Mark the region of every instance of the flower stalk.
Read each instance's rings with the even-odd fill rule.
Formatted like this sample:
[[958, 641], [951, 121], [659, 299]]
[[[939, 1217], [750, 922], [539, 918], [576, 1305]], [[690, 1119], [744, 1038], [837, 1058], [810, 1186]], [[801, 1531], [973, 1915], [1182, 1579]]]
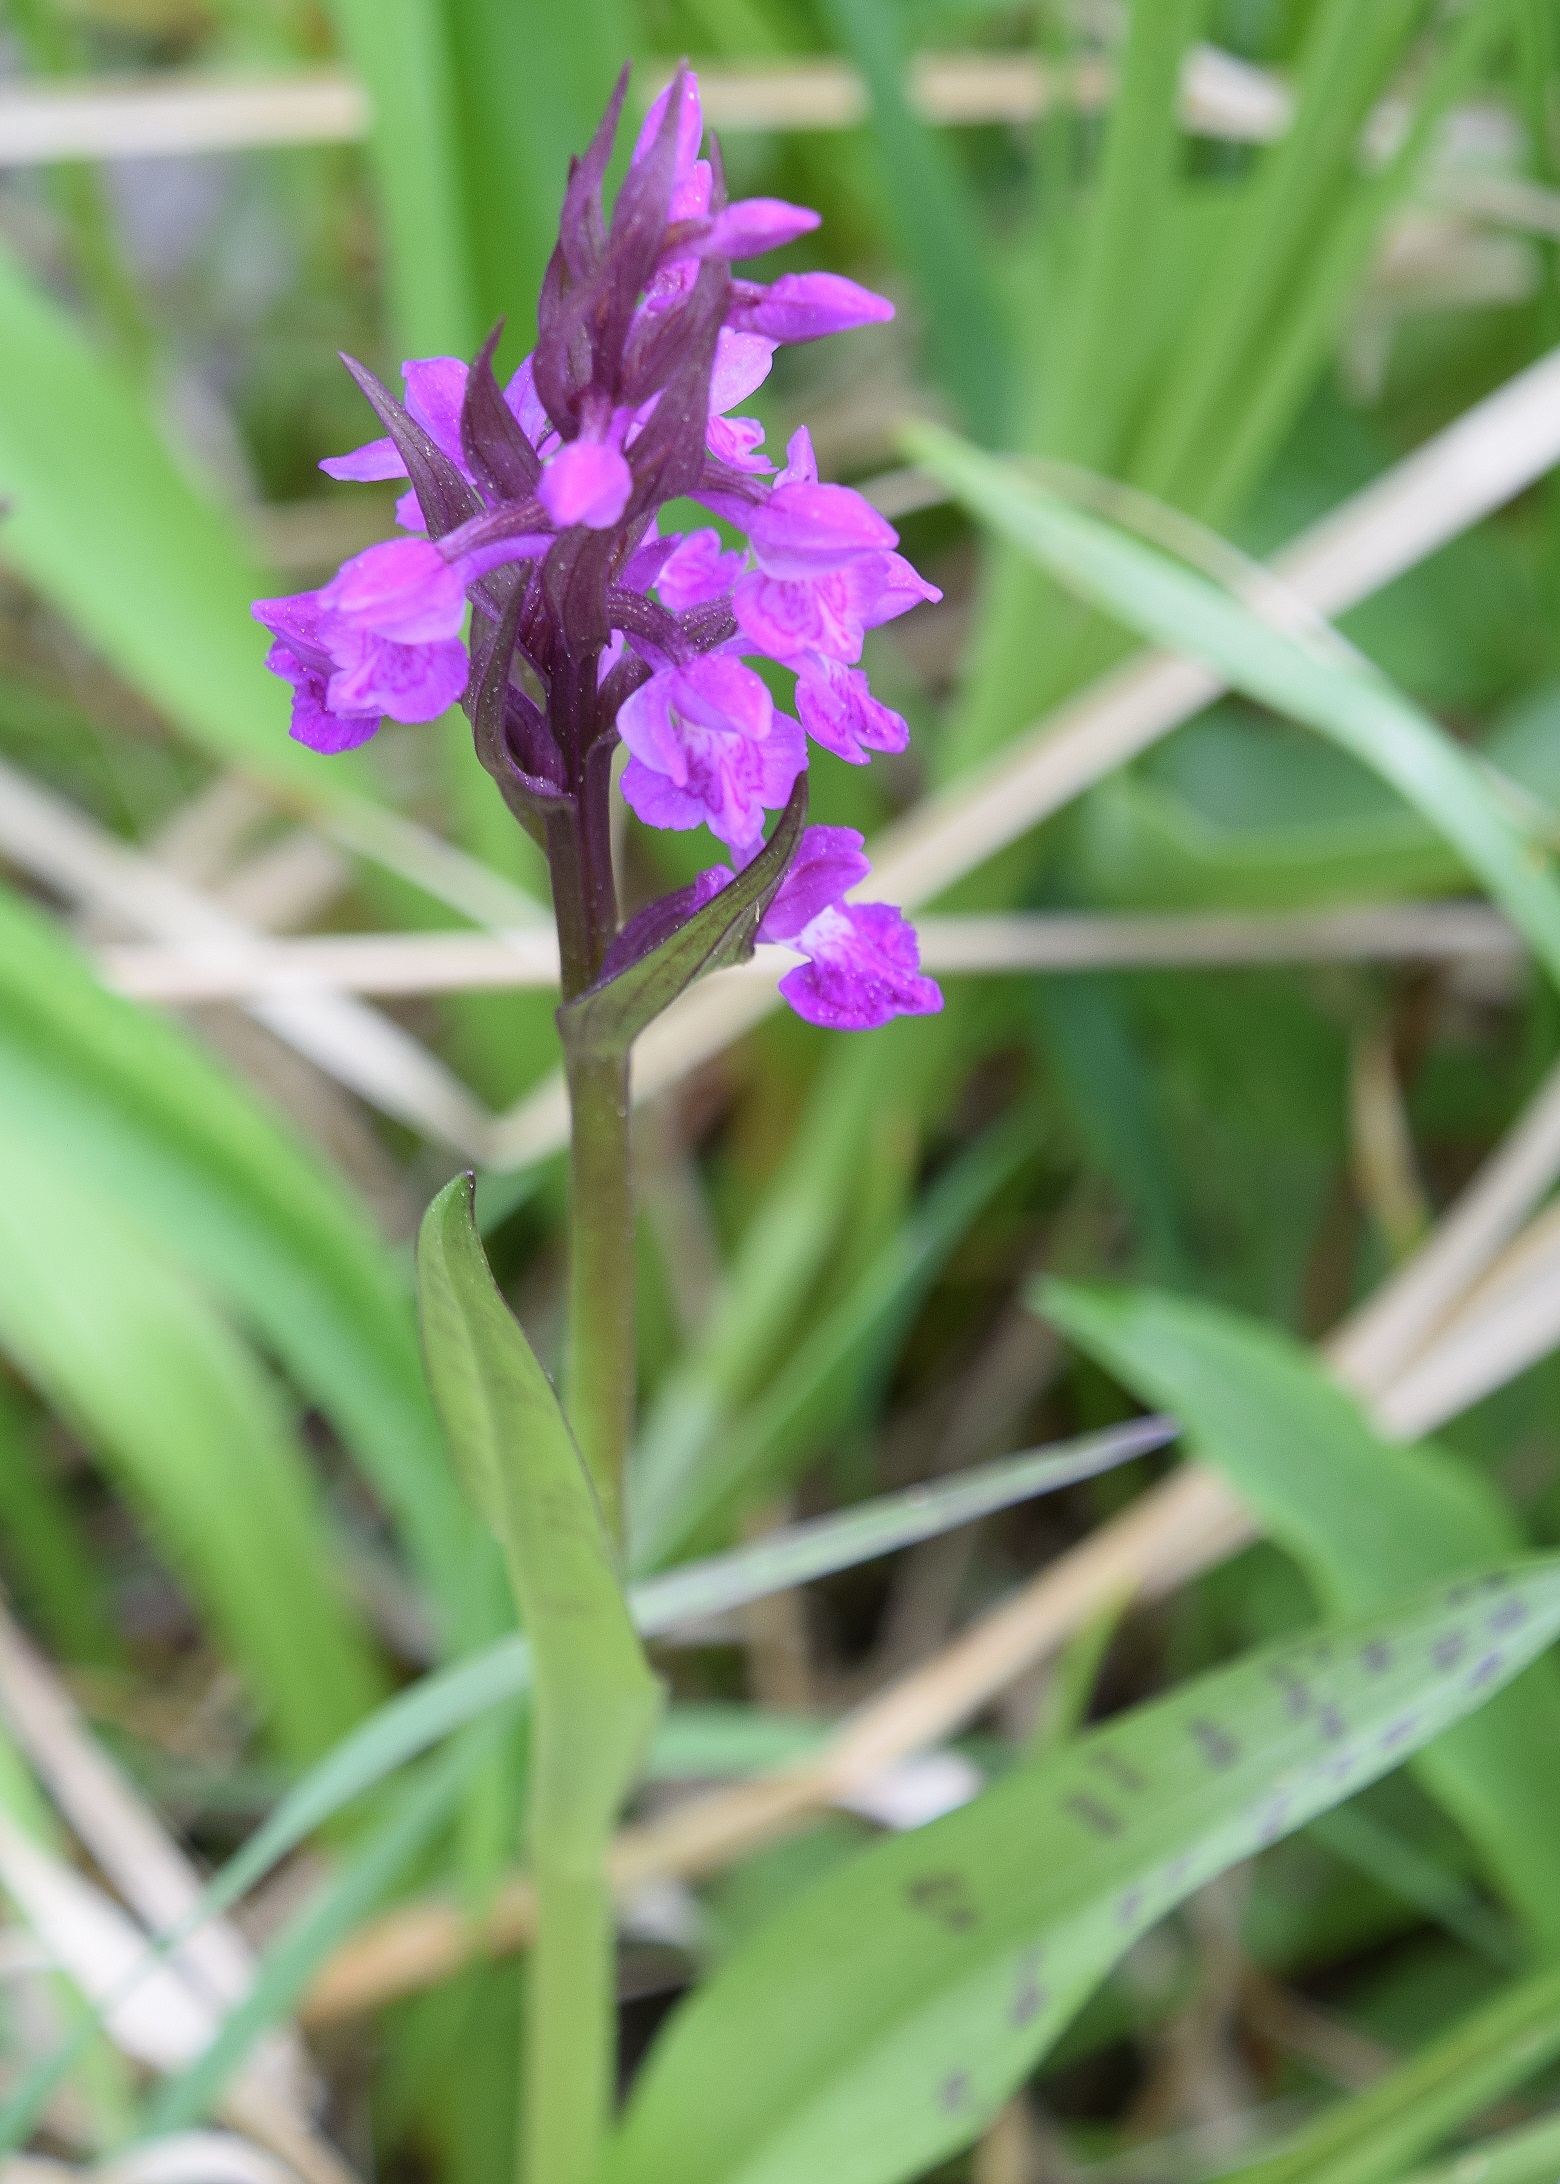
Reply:
[[[628, 73], [589, 148], [571, 167], [557, 246], [541, 288], [536, 347], [501, 390], [492, 371], [498, 328], [475, 360], [415, 359], [403, 366], [404, 402], [347, 359], [384, 436], [322, 466], [337, 478], [407, 480], [397, 514], [408, 535], [358, 554], [321, 590], [255, 605], [273, 640], [268, 664], [293, 687], [292, 735], [323, 753], [363, 744], [384, 720], [425, 722], [462, 703], [481, 763], [549, 863], [562, 973], [561, 1031], [572, 1114], [570, 1315], [565, 1410], [597, 1502], [604, 1549], [620, 1569], [636, 1363], [629, 1064], [633, 1039], [695, 979], [770, 942], [793, 957], [779, 992], [811, 1024], [858, 1031], [942, 1006], [909, 924], [888, 904], [851, 899], [870, 873], [858, 832], [806, 822], [809, 741], [856, 765], [908, 743], [906, 722], [874, 697], [859, 665], [866, 632], [939, 595], [897, 551], [897, 534], [859, 494], [821, 480], [805, 428], [775, 469], [758, 422], [729, 413], [766, 378], [776, 349], [893, 316], [887, 301], [832, 273], [788, 273], [766, 285], [736, 275], [733, 265], [799, 239], [818, 215], [770, 198], [727, 204], [717, 154], [705, 157], [697, 82], [685, 67], [651, 107], [609, 216], [602, 196]], [[612, 1743], [612, 1721], [553, 1717], [539, 1703], [528, 1828], [538, 1905], [524, 2061], [527, 2184], [589, 2184], [608, 2117], [614, 2025], [613, 1921], [605, 1858], [622, 1781], [581, 1802], [591, 1740]], [[622, 921], [611, 852], [614, 752], [626, 746], [620, 792], [648, 829], [708, 829], [730, 858]], [[661, 535], [661, 511], [691, 498], [727, 526]], [[794, 714], [775, 702], [773, 670], [794, 682]]]

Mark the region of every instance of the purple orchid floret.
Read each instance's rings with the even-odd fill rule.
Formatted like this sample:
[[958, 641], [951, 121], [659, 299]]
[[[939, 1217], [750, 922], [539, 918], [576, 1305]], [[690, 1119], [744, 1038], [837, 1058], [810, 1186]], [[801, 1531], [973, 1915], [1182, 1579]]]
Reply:
[[[610, 843], [611, 752], [626, 745], [621, 793], [646, 826], [682, 830], [706, 825], [741, 870], [762, 850], [767, 816], [787, 806], [813, 743], [854, 765], [907, 746], [906, 722], [873, 695], [860, 664], [866, 632], [939, 595], [899, 553], [896, 531], [859, 493], [820, 479], [809, 435], [799, 430], [776, 472], [759, 419], [734, 413], [767, 380], [776, 349], [893, 317], [892, 304], [836, 273], [787, 273], [766, 284], [731, 268], [810, 234], [818, 215], [776, 198], [727, 202], [718, 155], [707, 155], [696, 78], [684, 67], [650, 107], [611, 210], [603, 196], [627, 75], [589, 149], [571, 165], [556, 247], [539, 296], [536, 346], [501, 388], [492, 371], [496, 331], [473, 364], [447, 356], [407, 361], [401, 402], [348, 359], [383, 434], [321, 466], [342, 480], [407, 480], [396, 514], [406, 535], [359, 553], [322, 589], [255, 605], [273, 640], [267, 663], [292, 688], [294, 737], [323, 752], [363, 744], [383, 720], [426, 722], [461, 702], [472, 719], [479, 757], [552, 863], [569, 993], [622, 968], [684, 925], [732, 876], [724, 864], [618, 926]], [[942, 1005], [899, 912], [846, 899], [868, 873], [860, 837], [848, 828], [806, 828], [761, 930], [802, 958], [780, 989], [809, 1022], [861, 1028]], [[692, 497], [730, 527], [660, 535], [661, 510]], [[795, 676], [795, 717], [776, 702], [754, 660]]]
[[704, 824], [745, 862], [761, 844], [765, 811], [782, 808], [806, 762], [805, 740], [798, 723], [776, 710], [763, 678], [739, 660], [717, 652], [655, 674], [624, 701], [617, 718], [618, 733], [631, 754], [621, 782], [625, 801], [649, 826], [681, 830]]

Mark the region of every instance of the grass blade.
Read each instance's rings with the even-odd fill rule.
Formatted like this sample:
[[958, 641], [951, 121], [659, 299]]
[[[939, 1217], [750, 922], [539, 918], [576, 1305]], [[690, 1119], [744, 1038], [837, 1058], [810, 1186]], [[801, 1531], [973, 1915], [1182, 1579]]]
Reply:
[[1318, 730], [1382, 776], [1446, 838], [1512, 918], [1552, 977], [1560, 982], [1560, 888], [1498, 804], [1478, 768], [1415, 704], [1366, 667], [1333, 657], [1275, 627], [1243, 603], [1158, 551], [1063, 501], [940, 428], [919, 423], [906, 429], [907, 446], [974, 513], [1031, 553], [1069, 589], [1155, 641], [1201, 661], [1246, 695]]
[[980, 439], [994, 442], [1003, 431], [1011, 369], [1011, 343], [985, 272], [981, 222], [949, 142], [931, 134], [913, 111], [906, 95], [907, 57], [891, 0], [829, 0], [828, 14], [866, 80], [873, 100], [873, 140], [882, 157], [892, 225], [917, 281], [938, 373], [971, 431]]
[[363, 1714], [382, 1689], [366, 1637], [336, 1593], [310, 1475], [274, 1389], [247, 1347], [200, 1296], [71, 1172], [13, 1133], [0, 1134], [0, 1345], [118, 1478], [248, 1680], [278, 1746], [297, 1756], [316, 1756]]
[[[474, 1573], [492, 1557], [448, 1474], [418, 1358], [409, 1299], [368, 1220], [330, 1168], [171, 1023], [107, 995], [56, 927], [9, 892], [0, 891], [0, 1115], [10, 1138], [67, 1167], [236, 1309], [326, 1413], [394, 1512], [452, 1632], [495, 1632]], [[490, 1603], [503, 1582], [493, 1567]]]
[[[1551, 1967], [1509, 1986], [1436, 2038], [1374, 2086], [1327, 2112], [1282, 2152], [1239, 2172], [1243, 2184], [1377, 2184], [1398, 2174], [1460, 2126], [1520, 2086], [1560, 2052], [1560, 1971]], [[1462, 2173], [1484, 2182], [1483, 2168]]]
[[633, 1507], [635, 1560], [641, 1569], [665, 1561], [746, 1494], [798, 1467], [834, 1418], [855, 1399], [865, 1376], [878, 1369], [895, 1334], [906, 1325], [948, 1254], [979, 1213], [1013, 1177], [1035, 1148], [1034, 1115], [1022, 1112], [995, 1126], [955, 1160], [838, 1302], [805, 1337], [760, 1398], [696, 1458], [643, 1483]]

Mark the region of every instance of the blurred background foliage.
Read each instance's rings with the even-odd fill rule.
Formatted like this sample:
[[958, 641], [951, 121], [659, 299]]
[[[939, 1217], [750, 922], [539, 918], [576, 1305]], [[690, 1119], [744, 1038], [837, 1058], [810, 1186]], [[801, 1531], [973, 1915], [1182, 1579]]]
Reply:
[[[0, 98], [44, 79], [352, 69], [373, 103], [368, 141], [0, 168], [0, 1187], [0, 1576], [104, 1742], [205, 1860], [221, 1858], [312, 1760], [399, 1682], [507, 1628], [497, 1563], [450, 1483], [414, 1345], [408, 1236], [460, 1155], [415, 1088], [503, 1110], [546, 1079], [557, 1056], [545, 993], [457, 992], [329, 1011], [142, 1006], [106, 990], [91, 953], [121, 940], [198, 938], [202, 914], [282, 933], [521, 925], [546, 879], [473, 761], [460, 718], [324, 763], [292, 747], [248, 601], [315, 581], [390, 525], [388, 494], [324, 482], [316, 464], [369, 432], [338, 349], [391, 376], [403, 356], [471, 352], [500, 315], [511, 364], [525, 351], [569, 153], [585, 142], [625, 54], [647, 80], [682, 53], [716, 74], [847, 63], [867, 89], [854, 127], [729, 129], [731, 187], [818, 204], [826, 225], [782, 262], [844, 269], [895, 297], [895, 323], [783, 357], [756, 402], [775, 448], [805, 419], [826, 475], [858, 484], [900, 474], [899, 419], [929, 413], [993, 447], [1104, 475], [1261, 557], [1356, 492], [1560, 340], [1560, 18], [1539, 0], [331, 0], [4, 0]], [[1125, 1416], [1151, 1388], [1105, 1343], [1073, 1351], [1025, 1301], [1038, 1274], [1157, 1287], [1315, 1342], [1397, 1267], [1504, 1134], [1560, 1052], [1560, 1008], [1542, 977], [1507, 961], [950, 977], [946, 1014], [848, 1041], [768, 1020], [643, 1110], [641, 1558], [646, 1566]], [[1190, 2184], [1438, 2040], [1523, 1961], [1530, 1897], [1560, 1888], [1560, 1822], [1522, 1889], [1430, 1773], [1391, 1780], [1255, 1863], [1135, 1949], [1037, 2080], [1027, 2109], [947, 2176]], [[957, 883], [940, 909], [1262, 913], [1468, 894], [1468, 872], [1424, 818], [1355, 758], [1244, 698], [1226, 697]], [[660, 1656], [705, 1779], [785, 1755], [788, 1718], [830, 1715], [916, 1661], [1168, 1467], [1160, 1457], [860, 1569]], [[913, 752], [863, 772], [816, 758], [813, 817], [878, 830], [1120, 662], [1137, 641], [934, 495], [909, 492], [895, 520], [945, 600], [870, 640], [874, 684], [912, 720]], [[1544, 479], [1342, 617], [1343, 634], [1504, 781], [1542, 853], [1560, 825], [1560, 495]], [[482, 2184], [509, 2173], [518, 1969], [471, 1967], [324, 2048], [338, 2135], [364, 2169]], [[1163, 1602], [1086, 1632], [1048, 1684], [1019, 1680], [970, 1745], [986, 1769], [1312, 1616], [1316, 1574], [1276, 1516], [1272, 1536]], [[631, 2051], [691, 1974], [862, 1841], [867, 1822], [836, 1815], [631, 1927], [622, 1972]], [[1560, 1380], [1544, 1357], [1449, 1421], [1443, 1445], [1516, 1539], [1560, 1542]], [[544, 1357], [558, 1347], [563, 1177], [556, 1158], [484, 1172], [479, 1197], [495, 1268]], [[905, 89], [914, 55], [1036, 56], [1055, 84], [1109, 72], [1109, 98], [1057, 96], [1035, 118], [932, 128]], [[463, 1803], [400, 1880], [479, 1903], [518, 1852], [515, 1738], [471, 1766]], [[1286, 84], [1290, 121], [1268, 143], [1178, 121], [1177, 84], [1201, 44]], [[50, 2116], [56, 2151], [112, 2145], [140, 2096], [102, 2045]], [[1449, 2105], [1445, 2132], [1525, 2122], [1554, 2098], [1549, 2042], [1525, 2082]], [[709, 844], [627, 832], [623, 867], [642, 898], [709, 862]], [[0, 1803], [43, 1841], [54, 1825], [22, 1758], [0, 1749]], [[359, 1840], [352, 1820], [282, 1873], [277, 1900]], [[1357, 1494], [1391, 1528], [1394, 1475], [1364, 1467]], [[1433, 2142], [1347, 2172], [1397, 2176]], [[12, 2058], [38, 2044], [17, 2008]]]

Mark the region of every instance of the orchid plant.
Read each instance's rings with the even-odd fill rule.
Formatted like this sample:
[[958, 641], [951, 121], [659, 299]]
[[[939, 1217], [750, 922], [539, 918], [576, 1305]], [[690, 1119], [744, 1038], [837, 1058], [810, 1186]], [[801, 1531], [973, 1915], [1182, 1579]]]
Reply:
[[[462, 704], [483, 766], [548, 861], [560, 951], [562, 1036], [572, 1110], [571, 1307], [565, 1407], [611, 1553], [620, 1554], [635, 1361], [629, 1066], [631, 1042], [696, 977], [774, 941], [798, 959], [778, 983], [795, 1013], [821, 1027], [862, 1031], [943, 1005], [899, 910], [857, 895], [871, 869], [855, 829], [805, 824], [809, 739], [852, 765], [907, 746], [906, 721], [874, 696], [859, 664], [865, 632], [939, 595], [897, 551], [897, 534], [860, 493], [820, 480], [808, 431], [798, 430], [776, 470], [758, 421], [729, 413], [767, 377], [776, 350], [891, 317], [889, 301], [831, 272], [789, 273], [765, 286], [731, 270], [816, 228], [817, 213], [773, 198], [726, 201], [717, 149], [707, 155], [696, 77], [684, 66], [650, 109], [608, 217], [603, 193], [627, 87], [626, 70], [589, 149], [573, 163], [539, 307], [537, 344], [501, 390], [492, 368], [500, 327], [471, 364], [443, 356], [406, 363], [404, 402], [347, 359], [385, 434], [322, 467], [342, 480], [408, 479], [397, 517], [407, 536], [356, 554], [322, 590], [257, 602], [254, 613], [273, 636], [268, 665], [293, 687], [292, 736], [323, 754], [353, 749], [388, 721], [426, 723]], [[587, 2174], [603, 2111], [610, 1986], [580, 1963], [607, 1956], [610, 1913], [603, 1872], [559, 1878], [590, 1831], [578, 1818], [551, 1842], [533, 1799], [531, 1830], [540, 1912], [529, 2105], [536, 2184]], [[686, 887], [625, 914], [612, 856], [615, 752], [622, 743], [621, 796], [650, 828], [706, 828], [730, 853]], [[740, 537], [733, 546], [713, 527], [662, 535], [661, 511], [692, 498]], [[509, 1554], [521, 1609], [539, 1653], [533, 1541]], [[463, 1399], [425, 1323], [431, 1374], [447, 1423]], [[755, 661], [793, 678], [795, 715], [782, 709]], [[448, 1209], [424, 1233], [424, 1251], [449, 1264]], [[574, 1720], [568, 1733], [589, 1741], [598, 1725]]]

